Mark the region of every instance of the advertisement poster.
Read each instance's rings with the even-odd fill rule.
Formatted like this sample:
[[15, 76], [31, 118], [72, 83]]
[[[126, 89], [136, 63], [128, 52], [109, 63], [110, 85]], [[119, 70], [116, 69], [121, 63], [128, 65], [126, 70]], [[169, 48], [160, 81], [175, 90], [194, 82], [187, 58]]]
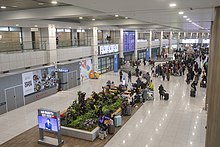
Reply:
[[115, 54], [114, 57], [114, 72], [118, 72], [118, 54]]
[[23, 90], [24, 96], [37, 92], [54, 87], [56, 85], [55, 68], [53, 67], [50, 68], [38, 70], [32, 72], [24, 73], [22, 75], [23, 86]]
[[23, 73], [22, 75], [23, 89], [23, 94], [26, 95], [30, 94], [34, 92], [34, 85], [33, 76], [33, 72], [26, 72], [28, 73]]
[[82, 81], [88, 79], [89, 79], [89, 75], [92, 70], [92, 60], [90, 59], [86, 60], [81, 61], [80, 65], [81, 63], [80, 68], [80, 77]]

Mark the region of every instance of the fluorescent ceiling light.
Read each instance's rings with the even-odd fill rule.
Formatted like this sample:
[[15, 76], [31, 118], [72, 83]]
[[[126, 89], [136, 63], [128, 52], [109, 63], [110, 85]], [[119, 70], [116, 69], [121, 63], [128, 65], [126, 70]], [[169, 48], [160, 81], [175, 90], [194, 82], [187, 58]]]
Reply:
[[6, 6], [1, 6], [1, 9], [6, 9]]
[[125, 19], [128, 19], [128, 17], [125, 17]]
[[71, 27], [68, 28], [71, 29]]
[[187, 18], [186, 20], [189, 21], [191, 19]]
[[36, 25], [34, 25], [34, 27], [39, 27]]
[[83, 19], [83, 17], [79, 17], [79, 19]]
[[180, 11], [179, 14], [182, 15], [185, 13], [182, 11]]
[[176, 7], [176, 4], [174, 3], [169, 4], [170, 7]]
[[95, 21], [94, 17], [92, 20], [93, 21]]
[[57, 1], [51, 1], [51, 3], [56, 5], [57, 3]]
[[19, 24], [16, 24], [16, 26], [19, 26]]
[[187, 16], [183, 16], [183, 18], [187, 18]]
[[189, 20], [190, 23], [193, 21]]
[[119, 17], [119, 15], [115, 15], [115, 17]]

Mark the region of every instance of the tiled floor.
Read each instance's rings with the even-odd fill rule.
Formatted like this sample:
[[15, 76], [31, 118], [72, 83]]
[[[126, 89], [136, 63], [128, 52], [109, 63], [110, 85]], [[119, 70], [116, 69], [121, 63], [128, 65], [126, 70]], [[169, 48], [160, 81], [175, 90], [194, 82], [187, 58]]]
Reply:
[[[122, 146], [131, 147], [135, 146], [140, 147], [204, 147], [205, 139], [206, 112], [202, 110], [204, 103], [205, 89], [199, 88], [198, 89], [196, 98], [190, 98], [189, 95], [190, 86], [185, 84], [185, 77], [172, 77], [170, 82], [164, 81], [164, 82], [159, 78], [153, 78], [155, 85], [155, 101], [146, 102], [115, 136], [106, 144], [106, 147], [117, 147]], [[92, 91], [100, 91], [102, 85], [104, 85], [108, 79], [114, 80], [117, 85], [119, 82], [118, 74], [111, 72], [101, 76], [100, 80], [86, 80], [82, 85], [67, 91], [60, 92], [55, 95], [51, 96], [28, 105], [12, 111], [6, 114], [0, 115], [0, 144], [37, 125], [37, 109], [42, 107], [61, 111], [68, 107], [77, 96], [77, 91], [81, 90], [86, 92], [88, 97]], [[161, 82], [170, 95], [169, 101], [160, 101], [157, 90]], [[149, 68], [140, 67], [143, 69], [148, 70]], [[135, 81], [136, 77], [133, 77], [133, 81]]]

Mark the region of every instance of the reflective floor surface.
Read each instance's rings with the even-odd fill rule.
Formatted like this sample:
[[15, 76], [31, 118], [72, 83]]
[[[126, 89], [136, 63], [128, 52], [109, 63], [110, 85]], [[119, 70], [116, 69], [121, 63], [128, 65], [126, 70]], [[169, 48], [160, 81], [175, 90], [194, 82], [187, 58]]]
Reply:
[[[123, 146], [128, 147], [191, 147], [205, 147], [205, 130], [207, 114], [203, 110], [205, 99], [205, 89], [198, 87], [197, 90], [197, 94], [195, 98], [191, 98], [189, 95], [190, 90], [190, 86], [186, 84], [185, 77], [171, 77], [171, 81], [162, 81], [161, 78], [153, 78], [155, 89], [155, 101], [147, 101], [123, 127], [105, 146], [108, 147], [119, 147]], [[45, 108], [62, 111], [68, 107], [77, 97], [77, 91], [81, 90], [86, 92], [88, 97], [93, 91], [101, 91], [101, 87], [105, 84], [107, 80], [114, 80], [116, 84], [119, 84], [119, 77], [118, 73], [108, 72], [110, 73], [103, 74], [99, 80], [89, 80], [85, 81], [79, 86], [69, 90], [61, 92], [38, 101], [7, 113], [0, 116], [0, 144], [1, 144], [27, 130], [37, 125], [37, 108]], [[159, 100], [159, 96], [157, 91], [159, 84], [163, 84], [164, 88], [169, 93], [170, 99], [167, 101], [163, 101]], [[141, 67], [141, 69], [149, 71], [149, 67]], [[136, 77], [133, 77], [132, 81], [136, 81]]]

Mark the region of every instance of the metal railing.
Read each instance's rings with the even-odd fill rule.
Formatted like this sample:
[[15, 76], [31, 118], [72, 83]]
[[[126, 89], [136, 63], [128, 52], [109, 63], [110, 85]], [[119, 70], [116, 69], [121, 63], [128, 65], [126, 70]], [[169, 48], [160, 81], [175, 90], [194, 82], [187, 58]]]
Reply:
[[58, 41], [56, 42], [57, 48], [57, 49], [71, 47], [78, 47], [87, 46], [91, 46], [91, 40], [83, 40], [79, 39], [76, 39], [72, 40]]
[[119, 42], [120, 44], [119, 39], [113, 39], [109, 40], [105, 39], [107, 40], [98, 40], [98, 45], [112, 44], [119, 44]]
[[27, 51], [31, 51], [46, 50], [47, 48], [47, 42], [45, 41], [40, 42], [38, 41], [24, 41], [23, 43], [17, 42], [6, 42], [0, 41], [0, 52], [13, 52], [22, 51], [20, 52]]

